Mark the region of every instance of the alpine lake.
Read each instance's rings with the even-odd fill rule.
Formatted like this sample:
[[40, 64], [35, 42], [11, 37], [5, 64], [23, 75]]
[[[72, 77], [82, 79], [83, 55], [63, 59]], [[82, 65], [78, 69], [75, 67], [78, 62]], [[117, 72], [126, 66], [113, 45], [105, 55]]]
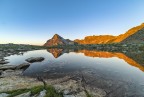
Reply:
[[89, 87], [93, 90], [100, 89], [106, 92], [106, 97], [144, 97], [144, 53], [143, 51], [139, 52], [140, 51], [128, 52], [110, 52], [106, 51], [88, 50], [84, 49], [82, 50], [78, 50], [70, 49], [72, 50], [64, 49], [53, 48], [51, 49], [47, 49], [28, 51], [24, 52], [21, 54], [16, 54], [5, 57], [5, 59], [9, 61], [10, 62], [4, 65], [17, 65], [27, 62], [25, 61], [27, 58], [34, 57], [42, 57], [45, 59], [41, 62], [39, 62], [31, 63], [31, 65], [23, 71], [21, 76], [23, 76], [33, 78], [41, 77], [45, 80], [54, 79], [52, 80], [68, 77], [73, 80], [77, 81], [81, 80], [83, 83], [85, 87]]

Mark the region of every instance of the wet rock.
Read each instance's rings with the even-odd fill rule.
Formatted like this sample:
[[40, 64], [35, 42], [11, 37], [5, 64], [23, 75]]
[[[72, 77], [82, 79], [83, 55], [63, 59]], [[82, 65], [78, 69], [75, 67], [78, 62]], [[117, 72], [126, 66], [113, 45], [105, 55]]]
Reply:
[[29, 92], [21, 94], [17, 96], [14, 97], [30, 97], [31, 93], [32, 92]]
[[44, 91], [41, 91], [39, 95], [36, 97], [45, 97], [46, 93], [46, 90], [42, 90]]
[[32, 57], [25, 60], [30, 63], [39, 62], [43, 61], [45, 59], [42, 57]]
[[1, 59], [0, 64], [6, 64], [10, 62], [6, 61], [2, 60]]
[[8, 97], [9, 95], [10, 94], [2, 93], [1, 92], [0, 97]]
[[7, 69], [15, 70], [16, 68], [16, 66], [14, 65], [2, 65], [4, 66], [0, 66], [0, 70], [9, 70]]
[[29, 67], [31, 65], [28, 63], [24, 63], [19, 65], [15, 68], [18, 69], [24, 69]]

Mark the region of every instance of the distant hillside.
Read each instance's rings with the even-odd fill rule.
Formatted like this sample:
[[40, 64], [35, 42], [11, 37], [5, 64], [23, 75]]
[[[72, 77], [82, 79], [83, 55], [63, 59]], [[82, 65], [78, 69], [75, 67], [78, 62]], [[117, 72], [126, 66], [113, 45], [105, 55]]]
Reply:
[[122, 39], [122, 43], [143, 43], [144, 41], [144, 28], [131, 35], [127, 38], [123, 40]]
[[64, 45], [73, 45], [74, 43], [74, 42], [68, 39], [65, 39], [57, 34], [56, 34], [43, 45], [45, 46], [51, 46]]
[[73, 40], [76, 42], [80, 44], [103, 44], [110, 43], [116, 39], [116, 36], [105, 35], [101, 35], [99, 36], [88, 36], [84, 38], [86, 39], [83, 40], [78, 40], [80, 39]]
[[119, 42], [126, 43], [137, 43], [137, 42], [139, 43], [144, 42], [143, 35], [144, 37], [144, 30], [143, 32], [144, 27], [144, 23], [140, 25], [129, 30], [124, 34], [122, 34], [118, 36], [105, 35], [95, 36], [88, 36], [84, 38], [86, 39], [81, 40], [77, 39], [74, 41], [80, 44], [101, 44], [116, 43], [121, 43]]

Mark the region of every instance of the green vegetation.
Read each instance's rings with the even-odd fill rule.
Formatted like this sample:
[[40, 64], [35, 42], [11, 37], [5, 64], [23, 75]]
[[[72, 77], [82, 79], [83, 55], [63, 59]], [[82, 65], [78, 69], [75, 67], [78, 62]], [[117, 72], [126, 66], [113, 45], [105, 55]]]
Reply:
[[39, 94], [44, 88], [44, 86], [36, 86], [30, 89], [31, 93], [31, 95]]
[[91, 93], [90, 95], [89, 93], [86, 89], [85, 92], [87, 97], [92, 97]]
[[51, 86], [47, 86], [46, 89], [47, 92], [46, 93], [45, 97], [63, 97], [63, 93], [61, 91], [60, 93], [54, 89], [55, 88]]
[[[38, 94], [45, 89], [46, 90], [46, 94], [45, 97], [63, 97], [63, 92], [62, 91], [60, 92], [56, 91], [54, 87], [50, 85], [48, 87], [47, 85], [44, 89], [44, 86], [36, 86], [32, 88], [28, 89], [21, 89], [15, 90], [4, 92], [0, 92], [0, 93], [4, 93], [11, 94], [7, 97], [13, 97], [24, 93], [31, 92], [31, 96], [33, 96], [37, 94]], [[85, 92], [87, 97], [92, 97], [91, 93], [90, 95], [89, 93], [86, 89]]]
[[44, 47], [43, 46], [39, 46], [29, 45], [15, 44], [0, 44], [0, 50], [7, 50], [11, 49], [16, 50], [25, 50], [23, 51], [28, 50], [32, 50], [35, 49], [33, 50], [38, 49], [43, 49]]
[[48, 49], [58, 48], [59, 49], [70, 49], [77, 50], [81, 50], [85, 49], [90, 50], [105, 51], [116, 52], [121, 52], [125, 51], [123, 52], [130, 51], [140, 51], [138, 50], [143, 51], [144, 51], [144, 44], [126, 44], [118, 43], [114, 43], [112, 44], [87, 44], [83, 45], [79, 44], [75, 45], [60, 45], [56, 46], [46, 47]]
[[31, 90], [29, 89], [18, 89], [20, 90], [15, 90], [6, 92], [2, 92], [0, 93], [4, 93], [11, 94], [7, 97], [13, 97], [27, 92]]
[[32, 96], [38, 94], [45, 89], [46, 90], [46, 94], [45, 97], [63, 97], [63, 93], [61, 92], [56, 91], [54, 87], [50, 86], [46, 86], [46, 88], [43, 87], [45, 86], [36, 86], [30, 89], [21, 89], [10, 91], [4, 92], [0, 92], [0, 93], [4, 93], [11, 94], [7, 97], [13, 97], [24, 93], [31, 92], [31, 94]]

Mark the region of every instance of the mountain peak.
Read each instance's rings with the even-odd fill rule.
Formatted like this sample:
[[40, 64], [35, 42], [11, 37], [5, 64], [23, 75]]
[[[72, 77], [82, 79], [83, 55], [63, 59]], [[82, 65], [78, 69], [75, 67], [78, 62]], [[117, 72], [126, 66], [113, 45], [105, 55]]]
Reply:
[[73, 45], [75, 43], [73, 41], [65, 39], [59, 35], [57, 34], [56, 34], [43, 45], [45, 46], [51, 46], [64, 45]]
[[52, 37], [52, 39], [61, 38], [62, 38], [60, 35], [56, 34]]

